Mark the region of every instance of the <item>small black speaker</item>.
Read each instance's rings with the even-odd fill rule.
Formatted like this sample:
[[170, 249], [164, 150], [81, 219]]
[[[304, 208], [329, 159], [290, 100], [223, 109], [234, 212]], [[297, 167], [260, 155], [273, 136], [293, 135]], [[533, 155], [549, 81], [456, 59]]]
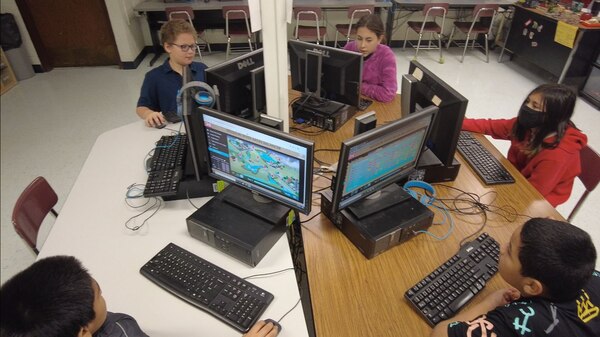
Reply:
[[376, 127], [377, 118], [376, 117], [375, 111], [371, 111], [369, 112], [364, 114], [360, 116], [355, 118], [354, 131], [354, 136], [363, 133]]

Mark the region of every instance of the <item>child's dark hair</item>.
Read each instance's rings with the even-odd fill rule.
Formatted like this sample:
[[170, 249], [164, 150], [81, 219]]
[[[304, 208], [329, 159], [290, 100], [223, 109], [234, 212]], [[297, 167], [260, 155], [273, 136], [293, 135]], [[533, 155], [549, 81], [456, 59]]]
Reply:
[[[560, 142], [564, 135], [566, 130], [569, 125], [574, 126], [570, 119], [572, 117], [577, 96], [574, 90], [565, 85], [559, 84], [543, 84], [531, 91], [522, 104], [526, 105], [528, 99], [531, 94], [538, 93], [542, 95], [543, 99], [543, 110], [546, 114], [546, 119], [544, 123], [529, 142], [527, 146], [527, 151], [534, 155], [543, 148], [555, 148]], [[525, 140], [528, 129], [523, 127], [519, 123], [515, 123], [512, 132], [513, 137], [520, 141]], [[544, 142], [544, 138], [556, 132], [556, 137], [553, 143]]]
[[6, 282], [0, 290], [1, 307], [0, 312], [0, 336], [5, 337], [24, 337], [33, 336], [56, 337], [73, 337], [77, 336], [81, 328], [86, 326], [95, 318], [94, 305], [95, 296], [90, 275], [76, 258], [68, 256], [55, 256], [42, 259], [38, 261]]
[[543, 284], [545, 290], [544, 295], [550, 299], [556, 301], [570, 300], [576, 297], [581, 289], [592, 275], [595, 267], [596, 251], [589, 234], [577, 227], [566, 222], [543, 218], [534, 218], [527, 221], [523, 226], [521, 233], [521, 245], [519, 255], [522, 276], [535, 278]]
[[374, 14], [370, 14], [361, 17], [358, 22], [354, 25], [357, 29], [363, 27], [365, 27], [374, 33], [379, 38], [383, 36], [381, 43], [386, 43], [385, 32], [384, 24], [379, 16]]

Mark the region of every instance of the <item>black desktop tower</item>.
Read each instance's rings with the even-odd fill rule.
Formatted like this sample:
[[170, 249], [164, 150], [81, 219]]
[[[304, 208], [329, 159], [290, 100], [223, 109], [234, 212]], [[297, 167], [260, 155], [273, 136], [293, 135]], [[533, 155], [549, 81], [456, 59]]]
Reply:
[[347, 208], [332, 215], [331, 209], [332, 191], [329, 189], [321, 193], [321, 210], [361, 252], [364, 256], [370, 259], [412, 238], [417, 235], [416, 231], [425, 230], [430, 227], [433, 221], [434, 213], [415, 199], [411, 197], [400, 203], [358, 220]]
[[290, 209], [274, 203], [261, 205], [257, 208], [268, 208], [268, 214], [276, 214], [274, 222], [256, 216], [227, 200], [235, 200], [237, 196], [241, 194], [240, 189], [234, 186], [230, 186], [218, 194], [186, 219], [188, 231], [191, 236], [253, 267], [257, 265], [278, 240], [285, 231], [288, 214]]
[[302, 121], [322, 129], [329, 131], [334, 132], [342, 126], [357, 113], [358, 109], [355, 107], [329, 100], [323, 100], [323, 106], [316, 106], [313, 104], [304, 104], [300, 102], [304, 99], [302, 97], [300, 100], [293, 103], [292, 106], [292, 119], [297, 122]]

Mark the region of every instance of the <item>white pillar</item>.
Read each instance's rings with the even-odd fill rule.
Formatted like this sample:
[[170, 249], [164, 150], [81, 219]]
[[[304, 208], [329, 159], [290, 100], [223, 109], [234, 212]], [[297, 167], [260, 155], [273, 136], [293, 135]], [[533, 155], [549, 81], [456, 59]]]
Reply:
[[269, 115], [282, 119], [284, 122], [284, 131], [289, 132], [288, 83], [288, 72], [287, 61], [288, 57], [287, 48], [287, 28], [286, 15], [287, 1], [275, 0], [260, 0], [262, 28], [261, 35], [262, 35], [265, 70], [266, 94], [267, 111]]

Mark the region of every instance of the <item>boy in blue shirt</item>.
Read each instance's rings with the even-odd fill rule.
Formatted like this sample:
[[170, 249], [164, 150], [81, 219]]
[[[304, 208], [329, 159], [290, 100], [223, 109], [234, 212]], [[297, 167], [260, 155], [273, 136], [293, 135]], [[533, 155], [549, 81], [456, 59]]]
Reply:
[[182, 74], [184, 66], [189, 66], [192, 73], [193, 80], [204, 82], [206, 65], [202, 63], [193, 61], [196, 50], [196, 32], [194, 28], [187, 20], [170, 20], [161, 27], [160, 35], [164, 50], [169, 54], [169, 58], [160, 66], [150, 70], [146, 75], [142, 87], [136, 110], [137, 115], [144, 120], [146, 125], [150, 127], [156, 127], [166, 123], [165, 114], [174, 114], [177, 110], [176, 98], [177, 92], [182, 86]]
[[595, 271], [596, 251], [589, 235], [582, 230], [568, 223], [551, 219], [533, 218], [515, 230], [508, 244], [502, 246], [499, 264], [499, 272], [503, 279], [513, 287], [496, 291], [488, 296], [479, 303], [451, 318], [436, 325], [431, 334], [432, 337], [447, 336], [465, 336], [469, 337], [484, 336], [494, 337], [525, 336], [600, 336], [600, 273]]

